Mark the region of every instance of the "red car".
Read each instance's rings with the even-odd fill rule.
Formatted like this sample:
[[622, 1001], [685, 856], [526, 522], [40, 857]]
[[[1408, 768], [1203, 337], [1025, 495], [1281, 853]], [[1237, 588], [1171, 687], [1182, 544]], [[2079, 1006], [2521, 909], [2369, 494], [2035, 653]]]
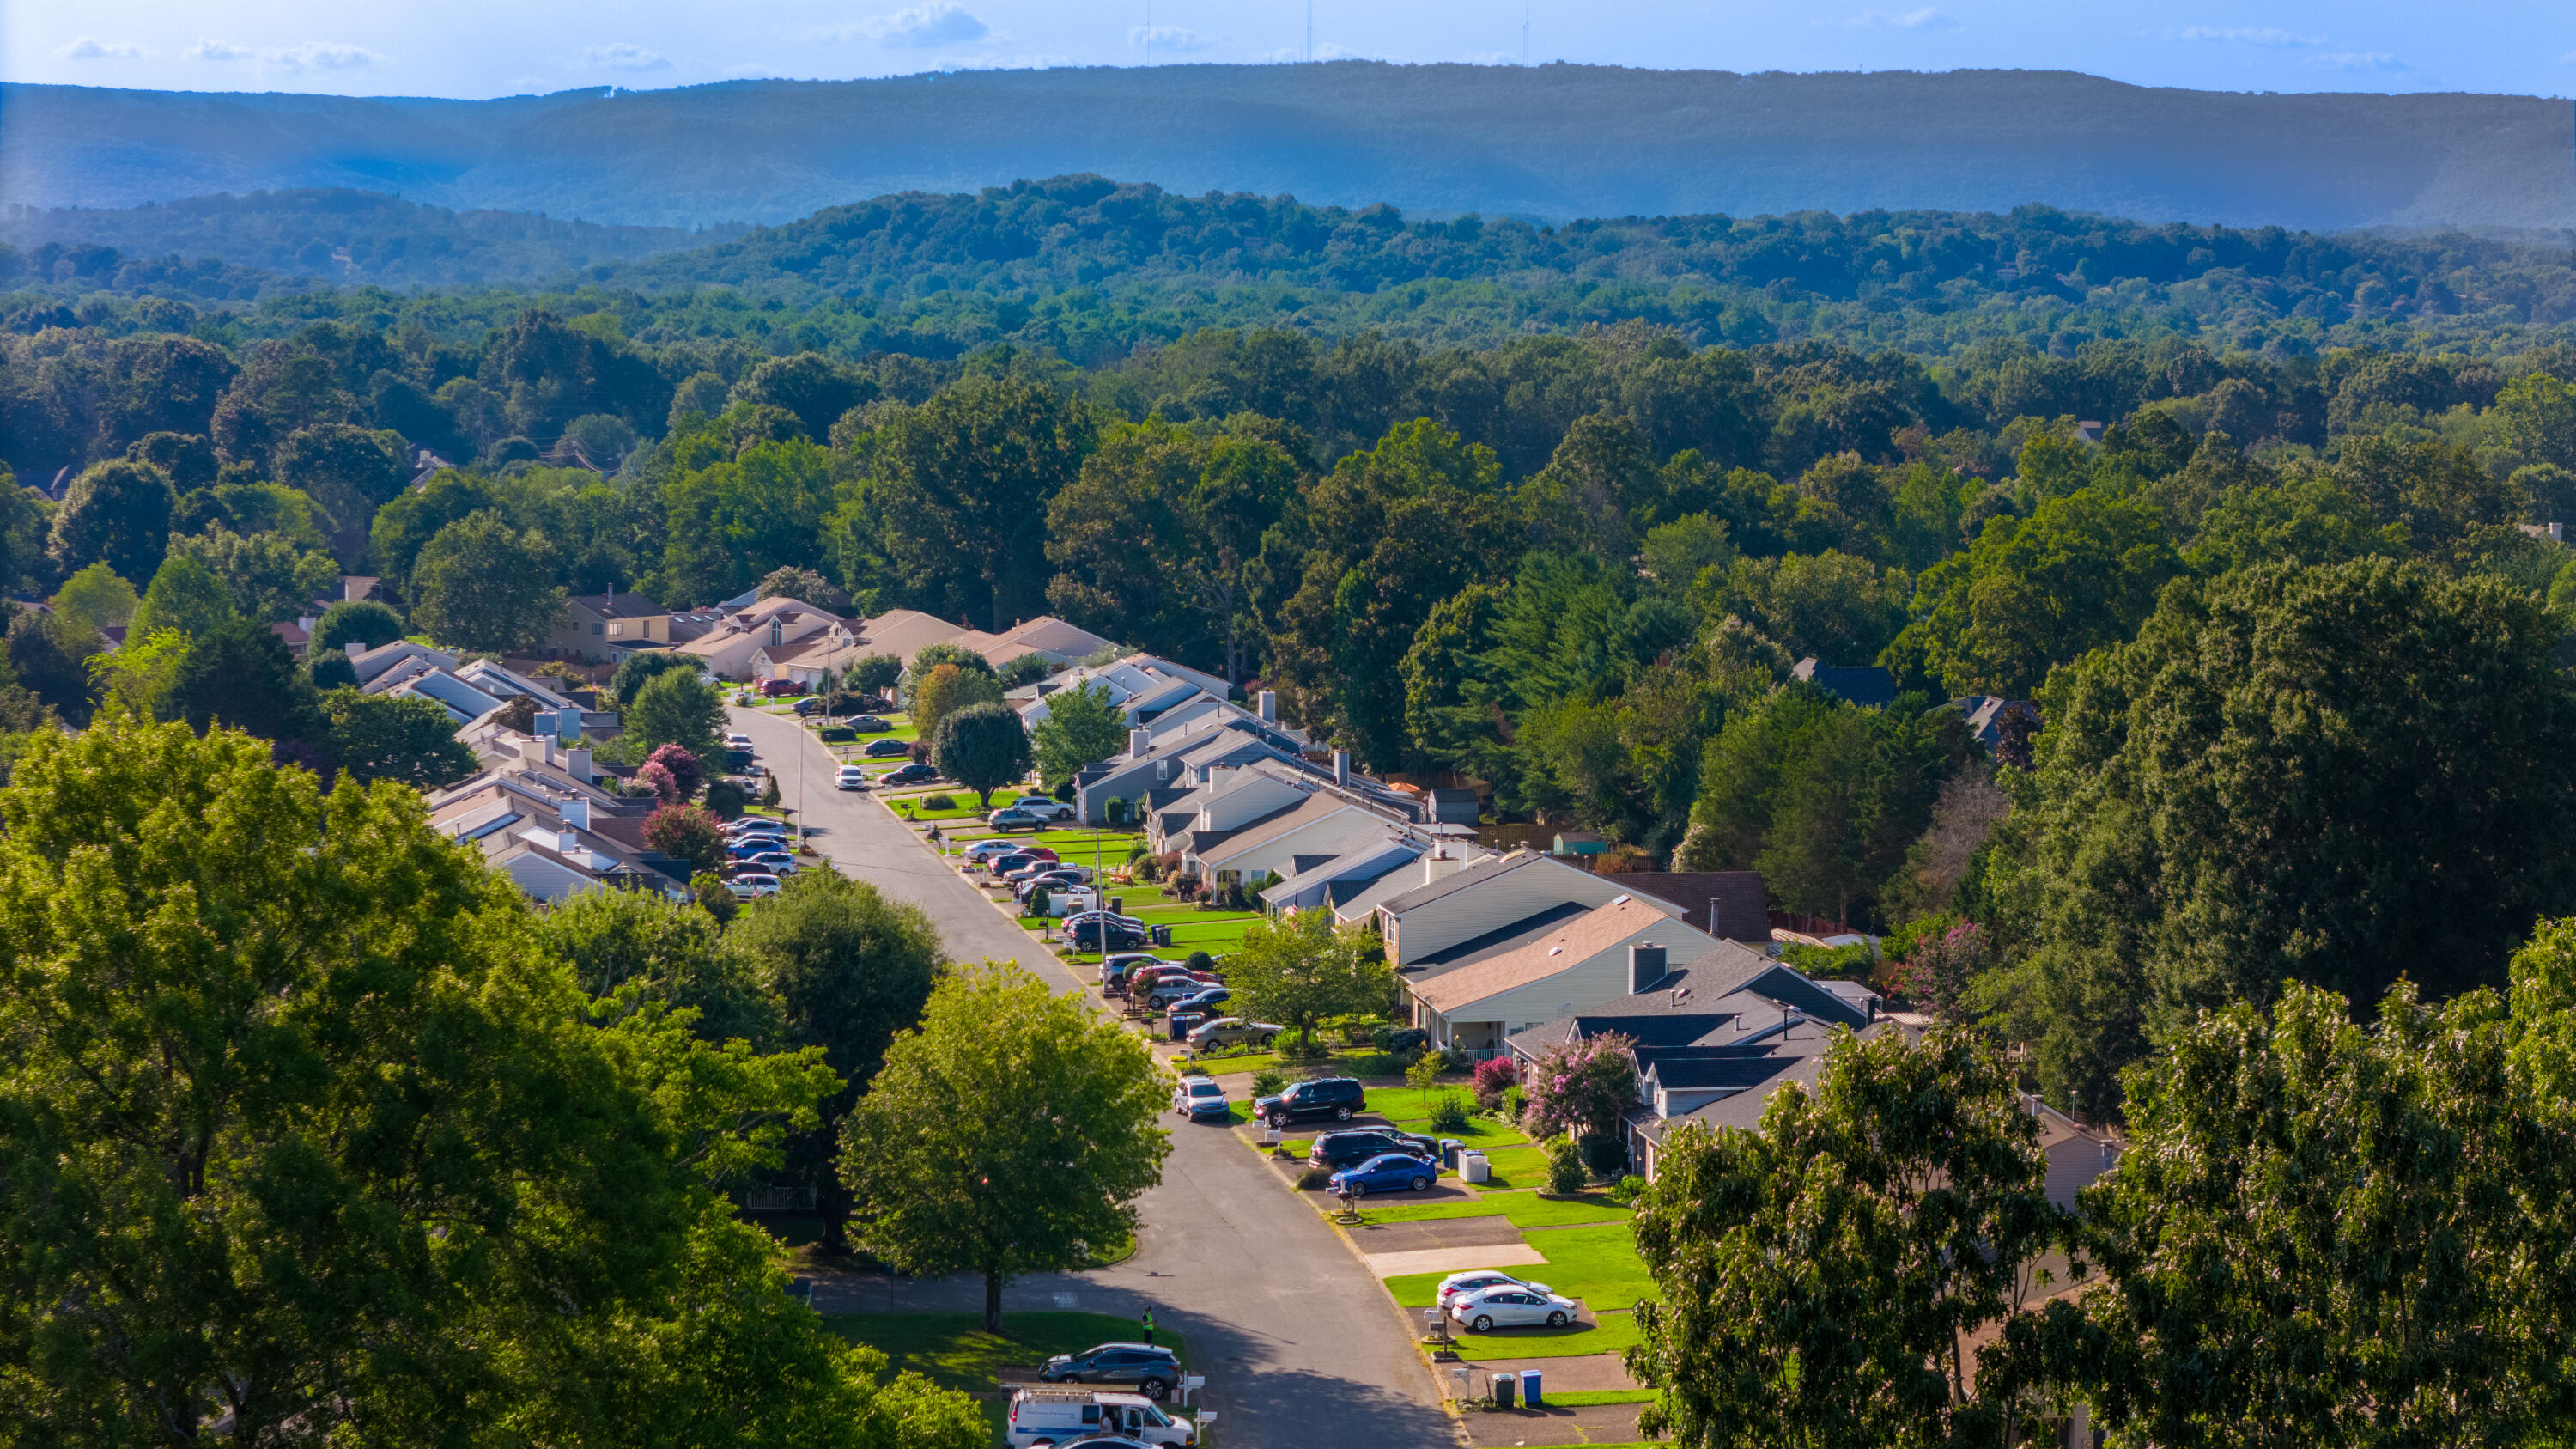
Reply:
[[808, 692], [805, 686], [791, 679], [774, 678], [760, 682], [759, 693], [766, 698], [776, 698], [802, 695]]

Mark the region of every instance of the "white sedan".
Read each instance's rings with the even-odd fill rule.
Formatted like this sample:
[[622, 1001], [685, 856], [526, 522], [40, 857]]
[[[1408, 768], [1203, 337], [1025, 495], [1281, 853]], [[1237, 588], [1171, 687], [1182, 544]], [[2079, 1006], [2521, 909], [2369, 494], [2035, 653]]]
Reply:
[[1543, 1325], [1556, 1328], [1572, 1322], [1579, 1308], [1574, 1300], [1551, 1293], [1535, 1292], [1524, 1286], [1496, 1286], [1460, 1297], [1449, 1307], [1451, 1315], [1473, 1332], [1485, 1333], [1499, 1327]]
[[1472, 1270], [1451, 1275], [1441, 1281], [1437, 1291], [1436, 1305], [1445, 1310], [1457, 1300], [1493, 1288], [1511, 1288], [1544, 1295], [1553, 1291], [1548, 1285], [1521, 1279], [1493, 1270]]
[[744, 751], [752, 751], [754, 746], [750, 736], [741, 732], [730, 732], [724, 736], [724, 742], [727, 748]]
[[836, 788], [845, 791], [859, 790], [863, 791], [869, 788], [869, 778], [864, 768], [854, 765], [843, 765], [837, 770], [835, 780]]

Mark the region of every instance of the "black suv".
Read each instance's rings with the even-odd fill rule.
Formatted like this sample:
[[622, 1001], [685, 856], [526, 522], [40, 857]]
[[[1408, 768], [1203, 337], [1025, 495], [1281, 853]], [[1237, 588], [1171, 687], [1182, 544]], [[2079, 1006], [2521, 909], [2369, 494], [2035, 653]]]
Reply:
[[1398, 1153], [1436, 1162], [1439, 1156], [1437, 1139], [1390, 1128], [1363, 1128], [1319, 1134], [1312, 1142], [1308, 1159], [1310, 1164], [1335, 1169], [1356, 1164], [1382, 1154]]
[[1323, 1078], [1294, 1083], [1278, 1096], [1260, 1098], [1254, 1105], [1255, 1112], [1276, 1126], [1295, 1120], [1322, 1117], [1346, 1120], [1364, 1107], [1364, 1090], [1359, 1080], [1347, 1078]]
[[1180, 1380], [1180, 1365], [1172, 1349], [1130, 1342], [1115, 1342], [1098, 1345], [1081, 1353], [1052, 1356], [1040, 1370], [1041, 1383], [1106, 1384], [1134, 1384], [1144, 1396], [1159, 1401], [1165, 1399]]

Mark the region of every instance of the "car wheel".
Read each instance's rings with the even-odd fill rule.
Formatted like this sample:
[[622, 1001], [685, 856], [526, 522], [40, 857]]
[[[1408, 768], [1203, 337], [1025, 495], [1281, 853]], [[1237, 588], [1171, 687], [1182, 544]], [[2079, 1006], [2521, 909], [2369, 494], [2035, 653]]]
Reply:
[[1084, 1381], [1079, 1374], [1067, 1374], [1054, 1382], [1073, 1384], [1079, 1384]]
[[1337, 1120], [1347, 1121], [1352, 1115], [1352, 1109], [1346, 1105], [1336, 1107], [1334, 1115]]
[[1561, 1311], [1551, 1311], [1546, 1322], [1549, 1327], [1563, 1327], [1566, 1321], [1566, 1315]]
[[1472, 1331], [1481, 1333], [1491, 1331], [1494, 1322], [1489, 1315], [1477, 1315], [1470, 1324]]
[[1171, 1388], [1167, 1382], [1159, 1378], [1147, 1378], [1142, 1381], [1139, 1386], [1141, 1392], [1148, 1398], [1159, 1402], [1167, 1398]]
[[1416, 1174], [1411, 1180], [1411, 1190], [1418, 1192], [1426, 1191], [1430, 1184], [1429, 1179]]

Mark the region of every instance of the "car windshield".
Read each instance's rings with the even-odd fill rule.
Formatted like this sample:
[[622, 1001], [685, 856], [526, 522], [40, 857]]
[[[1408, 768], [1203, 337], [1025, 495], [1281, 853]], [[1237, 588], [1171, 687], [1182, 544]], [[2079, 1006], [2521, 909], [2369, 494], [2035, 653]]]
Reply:
[[1191, 1085], [1189, 1089], [1190, 1095], [1199, 1097], [1216, 1096], [1223, 1096], [1223, 1090], [1220, 1085], [1210, 1082], [1198, 1082]]

